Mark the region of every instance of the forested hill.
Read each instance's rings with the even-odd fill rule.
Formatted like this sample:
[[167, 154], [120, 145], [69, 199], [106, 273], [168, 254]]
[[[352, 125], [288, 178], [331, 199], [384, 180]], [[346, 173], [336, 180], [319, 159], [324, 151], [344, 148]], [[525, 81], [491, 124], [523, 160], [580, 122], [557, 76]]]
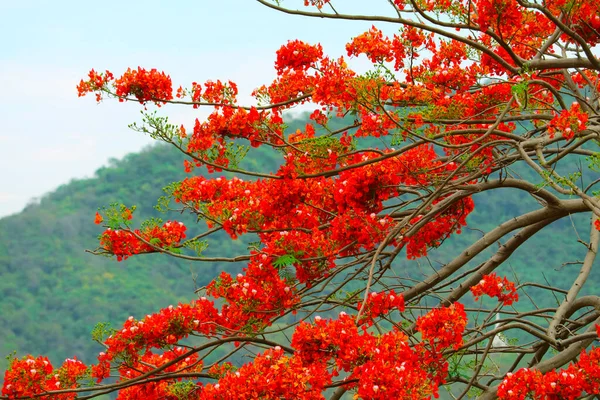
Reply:
[[[153, 215], [168, 219], [187, 219], [192, 232], [196, 231], [189, 217], [174, 215], [161, 216], [153, 208], [165, 185], [184, 178], [182, 154], [165, 145], [157, 145], [136, 154], [131, 154], [100, 169], [93, 178], [72, 181], [26, 207], [21, 213], [0, 219], [0, 353], [7, 354], [15, 350], [21, 356], [29, 353], [48, 355], [54, 363], [75, 355], [90, 363], [102, 348], [91, 340], [90, 332], [97, 322], [106, 321], [117, 326], [131, 314], [139, 317], [179, 301], [188, 302], [194, 295], [194, 289], [207, 283], [223, 269], [233, 272], [241, 266], [229, 264], [199, 264], [157, 255], [136, 256], [120, 263], [114, 260], [91, 255], [83, 250], [95, 248], [101, 228], [93, 223], [95, 209], [116, 202], [138, 206], [136, 220]], [[563, 263], [583, 258], [587, 249], [577, 242], [577, 235], [572, 233], [576, 226], [581, 237], [585, 238], [589, 231], [589, 218], [578, 217], [555, 223], [525, 245], [500, 272], [512, 276], [513, 270], [522, 281], [543, 281], [543, 273], [550, 284], [568, 287], [578, 270], [577, 264], [560, 267]], [[538, 206], [534, 200], [508, 190], [505, 196], [493, 198], [484, 193], [475, 196], [476, 210], [469, 220], [469, 227], [461, 236], [446, 242], [431, 258], [431, 266], [438, 266], [460, 251], [472, 240], [501, 222]], [[220, 240], [211, 242], [210, 254], [233, 255], [248, 252], [243, 241]], [[274, 169], [279, 155], [260, 149], [249, 152], [255, 157], [245, 162], [270, 170]], [[407, 272], [431, 268], [427, 260], [409, 261], [403, 260], [399, 268]], [[600, 292], [600, 277], [593, 276], [585, 291]], [[5, 359], [0, 358], [0, 371], [6, 368]], [[557, 299], [542, 299], [540, 303], [553, 302]]]

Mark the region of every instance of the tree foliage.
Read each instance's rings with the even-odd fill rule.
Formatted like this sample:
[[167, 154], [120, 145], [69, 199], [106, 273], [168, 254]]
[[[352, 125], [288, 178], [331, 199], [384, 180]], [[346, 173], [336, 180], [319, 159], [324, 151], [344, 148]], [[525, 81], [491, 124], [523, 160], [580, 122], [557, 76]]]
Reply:
[[[256, 106], [239, 106], [235, 82], [193, 82], [190, 87], [174, 89], [170, 76], [154, 69], [129, 69], [117, 79], [110, 71], [90, 73], [78, 86], [79, 94], [158, 105], [171, 104], [214, 108], [208, 119], [177, 127], [158, 113], [148, 111], [133, 128], [176, 147], [188, 158], [184, 169], [192, 175], [170, 187], [161, 207], [191, 213], [199, 223], [190, 227], [179, 221], [143, 221], [137, 227], [133, 206], [114, 204], [96, 213], [96, 223], [104, 226], [96, 252], [122, 260], [148, 253], [160, 253], [197, 262], [246, 262], [243, 272], [235, 276], [223, 272], [199, 292], [199, 298], [136, 319], [132, 316], [114, 332], [100, 328], [94, 335], [107, 348], [90, 367], [73, 358], [55, 370], [44, 356], [14, 359], [4, 378], [4, 397], [86, 398], [118, 390], [119, 398], [226, 399], [252, 398], [339, 399], [347, 393], [363, 399], [420, 399], [437, 396], [442, 385], [456, 397], [572, 399], [600, 394], [600, 349], [589, 348], [600, 332], [600, 296], [581, 294], [593, 268], [600, 238], [598, 180], [584, 175], [584, 168], [598, 169], [599, 60], [593, 55], [600, 36], [599, 6], [592, 2], [552, 0], [541, 3], [510, 0], [389, 1], [390, 15], [348, 15], [329, 1], [305, 1], [305, 8], [296, 10], [263, 0], [257, 2], [285, 13], [329, 19], [363, 20], [394, 24], [396, 31], [390, 35], [374, 26], [351, 40], [346, 47], [349, 58], [366, 56], [374, 68], [362, 76], [351, 69], [352, 60], [327, 58], [320, 45], [291, 40], [276, 51], [276, 80], [255, 90]], [[542, 282], [524, 283], [496, 272], [522, 244], [552, 223], [575, 214], [586, 214], [591, 222], [588, 235], [579, 238], [585, 245], [578, 275], [566, 290]], [[431, 249], [456, 242], [474, 208], [473, 195], [486, 191], [498, 196], [509, 187], [534, 200], [536, 209], [503, 220], [444, 262], [421, 268]], [[244, 254], [205, 255], [205, 239], [223, 231], [233, 240], [253, 234], [259, 238]], [[240, 166], [244, 156], [262, 147], [273, 148], [284, 156], [276, 171], [266, 172]], [[314, 108], [306, 127], [291, 132], [284, 127], [283, 111], [300, 104]], [[558, 300], [556, 305], [540, 309], [525, 289], [531, 285]], [[535, 181], [513, 173], [519, 163], [535, 174]], [[333, 119], [350, 116], [350, 125], [332, 130]], [[191, 174], [205, 167], [209, 173], [230, 172], [230, 177]], [[408, 271], [397, 272], [402, 257], [410, 260]], [[241, 353], [252, 359], [242, 364], [230, 362]], [[527, 338], [516, 344], [509, 336]]]

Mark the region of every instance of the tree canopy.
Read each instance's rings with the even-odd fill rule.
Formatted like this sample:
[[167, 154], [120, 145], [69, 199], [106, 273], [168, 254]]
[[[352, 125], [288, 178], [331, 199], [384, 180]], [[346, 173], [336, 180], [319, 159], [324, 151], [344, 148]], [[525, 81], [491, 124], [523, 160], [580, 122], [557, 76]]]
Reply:
[[[174, 89], [170, 75], [155, 69], [129, 69], [120, 76], [92, 70], [78, 86], [79, 95], [95, 94], [98, 101], [111, 98], [144, 104], [144, 118], [132, 128], [174, 146], [186, 156], [187, 179], [169, 186], [159, 205], [164, 210], [193, 214], [197, 224], [151, 219], [136, 223], [134, 206], [113, 203], [95, 214], [95, 222], [105, 227], [95, 252], [121, 260], [155, 252], [191, 261], [216, 263], [245, 262], [243, 272], [235, 276], [223, 272], [198, 292], [198, 298], [139, 318], [131, 317], [116, 331], [98, 325], [93, 337], [106, 347], [92, 366], [72, 358], [56, 369], [45, 356], [14, 358], [5, 375], [2, 397], [86, 398], [117, 391], [119, 398], [218, 399], [339, 399], [348, 394], [361, 399], [422, 399], [438, 396], [442, 386], [456, 398], [509, 399], [574, 399], [600, 394], [600, 350], [590, 347], [600, 334], [600, 297], [581, 291], [593, 270], [600, 239], [598, 183], [600, 126], [598, 122], [600, 63], [594, 54], [600, 37], [599, 5], [590, 1], [451, 0], [445, 1], [410, 0], [388, 1], [390, 15], [350, 15], [332, 1], [306, 1], [299, 10], [264, 0], [256, 0], [267, 7], [306, 18], [364, 20], [386, 25], [357, 35], [345, 46], [349, 58], [329, 58], [320, 45], [288, 40], [275, 56], [276, 80], [254, 90], [256, 105], [238, 105], [235, 82], [208, 81]], [[510, 278], [498, 272], [520, 246], [554, 222], [578, 214], [589, 216], [589, 233], [581, 233], [582, 253], [572, 255], [580, 273], [565, 289], [541, 282], [520, 282], [518, 268]], [[499, 197], [508, 188], [521, 192], [536, 206], [530, 211], [510, 216], [440, 262], [427, 258], [431, 249], [456, 242], [474, 208], [473, 196], [484, 191]], [[178, 126], [148, 107], [167, 104], [214, 109], [206, 120]], [[207, 255], [207, 238], [224, 231], [233, 240], [249, 236], [255, 239], [242, 254]], [[275, 171], [265, 171], [243, 166], [243, 158], [261, 148], [271, 148], [283, 156]], [[293, 132], [286, 128], [282, 113], [298, 104], [311, 108], [310, 122]], [[361, 75], [352, 68], [354, 57], [367, 57], [373, 68]], [[557, 303], [541, 308], [528, 291], [532, 287]], [[527, 174], [515, 174], [515, 166], [528, 170]], [[402, 259], [409, 259], [408, 268], [399, 268]], [[517, 344], [508, 335], [521, 338]]]

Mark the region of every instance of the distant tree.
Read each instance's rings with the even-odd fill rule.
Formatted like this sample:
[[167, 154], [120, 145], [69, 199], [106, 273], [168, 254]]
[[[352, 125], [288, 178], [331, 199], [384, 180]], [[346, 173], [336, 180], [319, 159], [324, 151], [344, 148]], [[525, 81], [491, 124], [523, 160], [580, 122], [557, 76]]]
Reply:
[[[191, 303], [168, 307], [139, 319], [131, 317], [116, 331], [99, 324], [93, 336], [106, 347], [90, 368], [74, 358], [55, 369], [45, 357], [14, 359], [4, 378], [3, 398], [39, 397], [51, 399], [88, 398], [118, 390], [119, 399], [339, 399], [346, 395], [362, 399], [422, 399], [437, 395], [443, 385], [457, 398], [546, 399], [590, 398], [600, 393], [600, 349], [590, 347], [599, 334], [600, 297], [579, 295], [594, 266], [600, 235], [598, 181], [582, 174], [600, 169], [599, 79], [600, 3], [594, 1], [452, 0], [388, 0], [390, 16], [343, 14], [344, 2], [306, 1], [301, 11], [282, 7], [278, 1], [257, 0], [266, 7], [308, 18], [372, 21], [395, 29], [391, 37], [375, 27], [353, 38], [346, 46], [348, 57], [365, 56], [374, 67], [362, 76], [351, 69], [351, 60], [327, 58], [320, 45], [291, 40], [276, 51], [276, 80], [253, 91], [258, 106], [239, 106], [235, 82], [208, 81], [173, 90], [171, 77], [154, 69], [129, 69], [119, 78], [92, 70], [78, 87], [80, 96], [93, 93], [100, 99], [214, 108], [208, 119], [177, 127], [156, 113], [145, 111], [143, 121], [133, 127], [184, 152], [187, 172], [206, 167], [209, 172], [229, 171], [231, 178], [193, 176], [169, 186], [161, 207], [194, 213], [201, 223], [191, 229], [176, 221], [145, 220], [137, 230], [131, 225], [134, 209], [115, 204], [96, 214], [96, 223], [106, 226], [97, 252], [116, 256], [118, 260], [144, 253], [160, 253], [201, 262], [247, 262], [244, 272], [234, 277], [222, 272]], [[552, 223], [576, 213], [588, 213], [591, 223], [590, 236], [581, 237], [580, 274], [561, 289], [542, 282], [518, 283], [519, 269], [512, 281], [495, 272], [523, 243]], [[502, 196], [506, 187], [528, 194], [538, 209], [509, 219], [475, 240], [449, 261], [423, 269], [416, 259], [427, 260], [428, 250], [457, 239], [474, 207], [472, 195], [486, 191]], [[257, 238], [245, 254], [208, 257], [204, 239], [222, 229], [233, 239], [246, 235]], [[273, 172], [243, 170], [237, 164], [261, 145], [283, 153], [283, 163]], [[287, 132], [281, 113], [299, 103], [315, 108], [305, 129]], [[557, 298], [557, 306], [541, 309], [520, 299], [531, 286]], [[522, 163], [537, 174], [533, 181], [514, 176], [511, 166]], [[341, 130], [329, 128], [337, 117], [351, 122]], [[529, 338], [520, 345], [509, 339], [516, 336]]]

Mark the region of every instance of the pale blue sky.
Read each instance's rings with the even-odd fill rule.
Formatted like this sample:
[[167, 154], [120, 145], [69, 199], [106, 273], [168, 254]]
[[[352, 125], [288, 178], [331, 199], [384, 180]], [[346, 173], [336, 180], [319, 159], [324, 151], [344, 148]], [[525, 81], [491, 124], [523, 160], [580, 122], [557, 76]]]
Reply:
[[[0, 217], [20, 211], [32, 198], [38, 197], [75, 178], [89, 177], [111, 157], [121, 157], [150, 143], [150, 139], [127, 128], [128, 124], [138, 120], [140, 107], [136, 104], [120, 104], [112, 100], [97, 105], [92, 96], [78, 99], [75, 87], [91, 68], [102, 71], [108, 69], [119, 75], [127, 67], [157, 68], [171, 74], [175, 87], [209, 79], [233, 80], [239, 85], [242, 99], [249, 103], [251, 90], [275, 78], [273, 64], [276, 50], [288, 40], [297, 38], [313, 43], [322, 42], [326, 53], [336, 57], [344, 53], [343, 43], [369, 28], [371, 24], [310, 19], [282, 14], [266, 8], [252, 0], [186, 1], [131, 0], [95, 2], [68, 0], [0, 0], [0, 182]], [[381, 11], [389, 11], [386, 0], [373, 1], [343, 0], [337, 8], [342, 10], [370, 12], [376, 4]], [[209, 110], [194, 110], [166, 107], [162, 111], [179, 122], [188, 124], [197, 116], [205, 116]], [[303, 1], [286, 0], [283, 4], [294, 8]]]

